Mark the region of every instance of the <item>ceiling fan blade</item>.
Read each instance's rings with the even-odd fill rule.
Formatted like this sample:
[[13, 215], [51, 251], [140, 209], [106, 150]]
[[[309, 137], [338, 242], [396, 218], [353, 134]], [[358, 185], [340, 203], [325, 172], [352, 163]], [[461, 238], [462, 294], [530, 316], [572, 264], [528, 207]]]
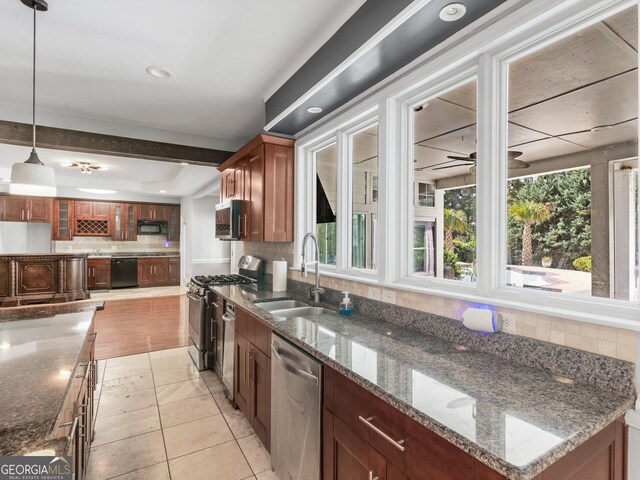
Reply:
[[448, 159], [460, 161], [468, 161], [470, 162], [475, 161], [474, 159], [470, 157], [454, 156], [447, 156]]
[[514, 159], [524, 154], [520, 151], [513, 151], [509, 150], [508, 152], [507, 150], [507, 157], [509, 160]]
[[525, 169], [530, 167], [529, 163], [524, 161], [515, 159], [513, 158], [509, 158], [508, 161], [508, 169]]
[[443, 166], [435, 168], [432, 168], [432, 170], [439, 170], [452, 168], [459, 167], [466, 167], [470, 165], [467, 163], [460, 163], [462, 164], [457, 164], [453, 165]]

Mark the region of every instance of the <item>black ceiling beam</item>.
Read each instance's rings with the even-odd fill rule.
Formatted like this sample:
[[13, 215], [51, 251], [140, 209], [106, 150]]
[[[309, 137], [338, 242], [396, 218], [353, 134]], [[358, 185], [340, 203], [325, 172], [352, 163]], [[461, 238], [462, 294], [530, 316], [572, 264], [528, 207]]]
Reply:
[[[43, 126], [37, 126], [37, 147], [68, 151], [135, 158], [176, 163], [183, 162], [207, 166], [217, 166], [233, 155], [233, 152], [131, 138]], [[27, 146], [32, 146], [32, 125], [0, 120], [0, 143]]]

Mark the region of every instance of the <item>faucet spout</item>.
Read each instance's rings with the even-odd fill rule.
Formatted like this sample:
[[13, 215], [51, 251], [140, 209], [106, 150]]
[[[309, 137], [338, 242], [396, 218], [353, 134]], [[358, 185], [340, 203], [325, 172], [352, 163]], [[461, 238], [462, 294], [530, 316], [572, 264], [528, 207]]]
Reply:
[[[310, 289], [309, 297], [313, 299], [314, 303], [318, 304], [320, 300], [320, 295], [325, 293], [324, 289], [320, 287], [319, 250], [317, 239], [315, 235], [311, 232], [309, 232], [303, 237], [301, 252], [301, 271], [303, 276], [307, 277], [307, 265], [314, 264], [315, 266], [315, 286]], [[313, 239], [314, 247], [315, 260], [308, 263], [306, 261], [306, 245], [309, 239]]]

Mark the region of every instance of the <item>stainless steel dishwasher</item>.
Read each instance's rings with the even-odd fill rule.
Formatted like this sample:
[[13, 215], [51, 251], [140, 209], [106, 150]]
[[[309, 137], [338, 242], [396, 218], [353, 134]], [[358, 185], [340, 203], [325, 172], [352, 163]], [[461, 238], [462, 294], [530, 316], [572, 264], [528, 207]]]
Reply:
[[316, 360], [274, 333], [272, 340], [271, 403], [271, 461], [275, 472], [281, 480], [320, 480], [321, 445], [321, 395], [322, 375], [321, 364]]

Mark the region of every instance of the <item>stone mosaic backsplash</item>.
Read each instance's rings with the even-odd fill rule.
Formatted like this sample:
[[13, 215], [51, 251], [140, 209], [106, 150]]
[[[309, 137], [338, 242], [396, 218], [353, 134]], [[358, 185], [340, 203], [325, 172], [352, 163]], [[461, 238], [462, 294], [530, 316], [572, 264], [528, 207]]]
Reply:
[[103, 253], [117, 253], [122, 252], [133, 253], [156, 252], [180, 252], [180, 241], [175, 241], [169, 242], [169, 246], [165, 247], [166, 236], [160, 235], [145, 235], [138, 237], [136, 241], [114, 241], [109, 237], [75, 237], [70, 241], [51, 241], [51, 253], [91, 253], [99, 250]]
[[[557, 345], [564, 346], [630, 362], [636, 362], [636, 334], [631, 331], [595, 325], [513, 309], [497, 307], [496, 311], [510, 318], [509, 334], [539, 340]], [[460, 321], [462, 312], [472, 304], [468, 302], [438, 296], [390, 288], [384, 288], [364, 283], [326, 276], [322, 276], [321, 285], [339, 292], [348, 291], [355, 295], [414, 310]], [[258, 256], [267, 260], [267, 272], [271, 273], [271, 262], [283, 258], [292, 265], [296, 252], [294, 243], [276, 243], [244, 242], [245, 253]], [[310, 283], [314, 281], [313, 275], [303, 279], [300, 272], [289, 270], [289, 279]], [[335, 303], [339, 304], [340, 296]]]

